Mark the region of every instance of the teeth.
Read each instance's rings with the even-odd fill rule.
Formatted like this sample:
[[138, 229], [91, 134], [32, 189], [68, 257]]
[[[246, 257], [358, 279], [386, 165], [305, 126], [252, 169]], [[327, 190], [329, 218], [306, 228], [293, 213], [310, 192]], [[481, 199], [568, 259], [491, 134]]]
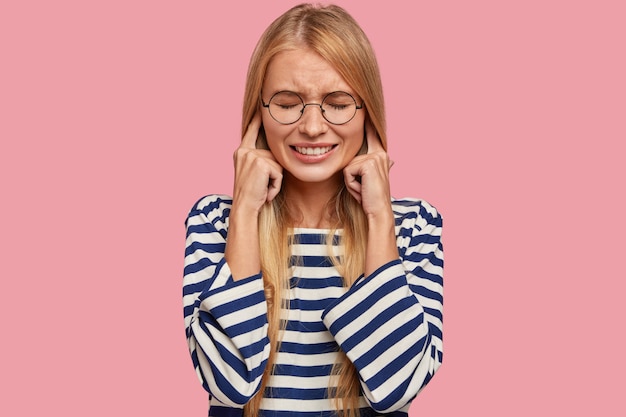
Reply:
[[326, 147], [316, 147], [312, 148], [302, 147], [295, 147], [296, 150], [300, 153], [304, 155], [319, 155], [324, 154], [328, 152], [332, 149], [332, 146], [328, 146]]

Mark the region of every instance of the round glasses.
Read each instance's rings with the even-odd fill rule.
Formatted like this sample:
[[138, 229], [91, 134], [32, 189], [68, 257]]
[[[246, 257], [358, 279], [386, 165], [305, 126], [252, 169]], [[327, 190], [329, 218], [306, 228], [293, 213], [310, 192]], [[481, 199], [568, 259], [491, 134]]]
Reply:
[[358, 106], [353, 96], [346, 92], [340, 91], [331, 92], [324, 97], [321, 103], [304, 103], [304, 101], [297, 93], [290, 91], [279, 91], [272, 96], [267, 104], [261, 99], [263, 107], [268, 108], [269, 112], [273, 119], [279, 123], [287, 125], [297, 122], [302, 116], [307, 106], [318, 106], [320, 109], [325, 120], [334, 125], [341, 125], [347, 123], [352, 120], [358, 110], [363, 108], [363, 104]]

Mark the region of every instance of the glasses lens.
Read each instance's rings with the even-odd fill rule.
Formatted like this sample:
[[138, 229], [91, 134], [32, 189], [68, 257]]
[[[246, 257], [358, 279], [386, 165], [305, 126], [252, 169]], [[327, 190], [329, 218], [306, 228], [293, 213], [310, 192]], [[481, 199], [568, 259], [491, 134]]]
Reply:
[[334, 92], [325, 97], [322, 106], [324, 116], [330, 123], [337, 124], [343, 124], [348, 122], [353, 118], [356, 113], [356, 103], [354, 98], [349, 93], [339, 91], [338, 92]]
[[301, 117], [304, 104], [300, 96], [295, 93], [284, 91], [276, 94], [272, 97], [269, 103], [269, 110], [272, 117], [281, 124], [290, 124], [296, 122]]

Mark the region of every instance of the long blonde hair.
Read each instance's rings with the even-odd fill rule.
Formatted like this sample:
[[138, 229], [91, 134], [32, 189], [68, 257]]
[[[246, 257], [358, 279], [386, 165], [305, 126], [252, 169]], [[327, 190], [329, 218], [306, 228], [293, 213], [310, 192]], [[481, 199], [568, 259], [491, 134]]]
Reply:
[[[387, 149], [386, 127], [382, 87], [379, 69], [371, 44], [357, 22], [342, 8], [334, 5], [324, 6], [302, 4], [292, 8], [274, 21], [262, 35], [252, 55], [249, 65], [244, 97], [242, 121], [242, 136], [255, 114], [260, 109], [259, 97], [269, 63], [275, 55], [283, 51], [306, 48], [316, 52], [334, 67], [347, 83], [363, 101], [368, 117], [379, 137], [383, 147]], [[282, 191], [272, 202], [265, 205], [259, 216], [259, 229], [262, 271], [268, 307], [269, 337], [273, 344], [260, 391], [246, 406], [244, 416], [257, 417], [266, 384], [271, 375], [281, 338], [281, 310], [288, 307], [286, 301], [289, 288], [290, 227], [293, 223], [286, 206]], [[342, 185], [328, 207], [333, 213], [334, 223], [327, 243], [330, 249], [332, 237], [337, 229], [342, 229], [341, 242], [345, 256], [341, 256], [337, 262], [335, 256], [329, 256], [344, 279], [344, 286], [348, 287], [363, 273], [367, 238], [367, 221], [360, 205]], [[341, 351], [332, 371], [332, 378], [336, 376], [337, 387], [329, 387], [329, 394], [333, 394], [337, 411], [342, 410], [345, 417], [355, 417], [359, 415], [360, 384], [356, 370], [345, 354]], [[259, 140], [265, 140], [262, 131]]]

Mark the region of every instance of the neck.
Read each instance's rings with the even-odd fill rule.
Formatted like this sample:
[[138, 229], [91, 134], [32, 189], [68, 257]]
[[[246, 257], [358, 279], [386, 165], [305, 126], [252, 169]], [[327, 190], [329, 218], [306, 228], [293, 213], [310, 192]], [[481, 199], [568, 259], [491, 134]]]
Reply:
[[293, 227], [314, 228], [330, 228], [334, 222], [334, 209], [327, 204], [335, 197], [343, 179], [341, 176], [337, 176], [325, 182], [319, 183], [311, 183], [301, 182], [287, 173], [283, 181], [283, 190], [286, 204], [294, 221]]

